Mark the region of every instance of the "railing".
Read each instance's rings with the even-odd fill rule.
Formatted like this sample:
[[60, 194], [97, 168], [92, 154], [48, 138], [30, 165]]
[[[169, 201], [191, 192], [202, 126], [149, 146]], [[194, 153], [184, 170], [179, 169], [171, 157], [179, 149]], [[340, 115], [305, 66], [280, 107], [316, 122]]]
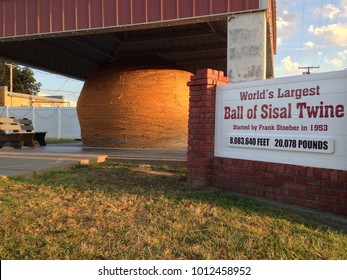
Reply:
[[32, 120], [34, 127], [36, 131], [47, 131], [46, 137], [57, 138], [80, 139], [81, 137], [80, 127], [77, 115], [77, 111], [75, 107], [7, 107], [0, 107], [0, 117], [28, 118]]

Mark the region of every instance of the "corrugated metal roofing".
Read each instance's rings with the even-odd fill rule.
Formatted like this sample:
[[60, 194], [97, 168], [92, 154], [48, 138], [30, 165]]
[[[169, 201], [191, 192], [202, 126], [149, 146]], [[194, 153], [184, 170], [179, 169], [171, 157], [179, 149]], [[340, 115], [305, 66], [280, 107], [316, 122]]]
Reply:
[[[227, 72], [227, 19], [230, 14], [237, 11], [270, 7], [267, 13], [268, 27], [270, 31], [268, 40], [269, 52], [268, 56], [270, 60], [274, 54], [276, 37], [275, 30], [275, 0], [123, 0], [0, 0], [0, 58], [52, 72], [84, 80], [101, 65], [115, 61], [124, 56], [149, 55], [155, 55], [166, 59], [186, 70], [194, 72], [198, 69], [208, 67]], [[272, 70], [270, 61], [269, 77]]]
[[56, 33], [87, 30], [105, 28], [109, 28], [129, 26], [136, 26], [146, 24], [193, 18], [232, 13], [249, 10], [261, 9], [259, 0], [183, 0], [0, 0], [0, 22], [2, 26], [0, 29], [0, 37], [5, 38], [44, 34], [47, 33]]

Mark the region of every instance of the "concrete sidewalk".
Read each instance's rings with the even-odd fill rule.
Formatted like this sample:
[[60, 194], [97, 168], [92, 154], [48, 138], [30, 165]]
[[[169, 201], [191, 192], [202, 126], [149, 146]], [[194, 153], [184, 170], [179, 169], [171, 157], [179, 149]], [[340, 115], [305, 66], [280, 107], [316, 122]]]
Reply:
[[160, 164], [185, 165], [186, 161], [186, 150], [145, 149], [125, 149], [95, 148], [83, 147], [82, 142], [71, 142], [73, 143], [50, 144], [44, 147], [37, 146], [33, 148], [25, 147], [21, 149], [14, 149], [10, 147], [5, 147], [0, 150], [0, 177], [19, 176], [36, 176], [52, 169], [60, 169], [80, 163], [85, 164], [96, 162], [113, 161], [141, 163]]

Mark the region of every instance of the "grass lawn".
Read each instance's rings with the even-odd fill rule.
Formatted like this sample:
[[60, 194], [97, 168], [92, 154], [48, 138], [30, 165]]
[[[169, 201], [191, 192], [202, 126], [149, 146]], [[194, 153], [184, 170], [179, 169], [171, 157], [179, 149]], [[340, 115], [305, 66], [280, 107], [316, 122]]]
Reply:
[[91, 165], [79, 165], [67, 170], [49, 172], [42, 176], [35, 178], [0, 179], [0, 259], [7, 259], [347, 259], [347, 235], [339, 232], [315, 226], [308, 221], [288, 212], [259, 204], [245, 198], [241, 198], [221, 190], [205, 188], [193, 188], [185, 183], [184, 170], [164, 170], [176, 173], [163, 173], [159, 167], [153, 172], [144, 172], [131, 165], [124, 165], [112, 163]]

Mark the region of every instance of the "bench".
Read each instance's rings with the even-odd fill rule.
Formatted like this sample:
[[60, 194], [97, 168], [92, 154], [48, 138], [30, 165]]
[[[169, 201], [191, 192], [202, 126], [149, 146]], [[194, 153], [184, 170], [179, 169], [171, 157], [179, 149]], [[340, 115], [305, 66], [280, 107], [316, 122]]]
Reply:
[[5, 143], [8, 142], [15, 148], [20, 148], [22, 147], [20, 143], [21, 142], [28, 143], [26, 144], [30, 147], [34, 147], [33, 139], [34, 135], [34, 133], [30, 132], [19, 132], [21, 129], [20, 124], [13, 119], [11, 118], [0, 118], [0, 148], [2, 148]]
[[[39, 145], [42, 146], [46, 146], [45, 137], [47, 132], [38, 132], [34, 131], [32, 120], [26, 119], [28, 118], [24, 118], [22, 119], [15, 119], [15, 121], [19, 123], [21, 128], [21, 130], [23, 130], [27, 132], [31, 132], [35, 134], [34, 135], [33, 140], [38, 141]], [[23, 144], [26, 145], [26, 143]]]

